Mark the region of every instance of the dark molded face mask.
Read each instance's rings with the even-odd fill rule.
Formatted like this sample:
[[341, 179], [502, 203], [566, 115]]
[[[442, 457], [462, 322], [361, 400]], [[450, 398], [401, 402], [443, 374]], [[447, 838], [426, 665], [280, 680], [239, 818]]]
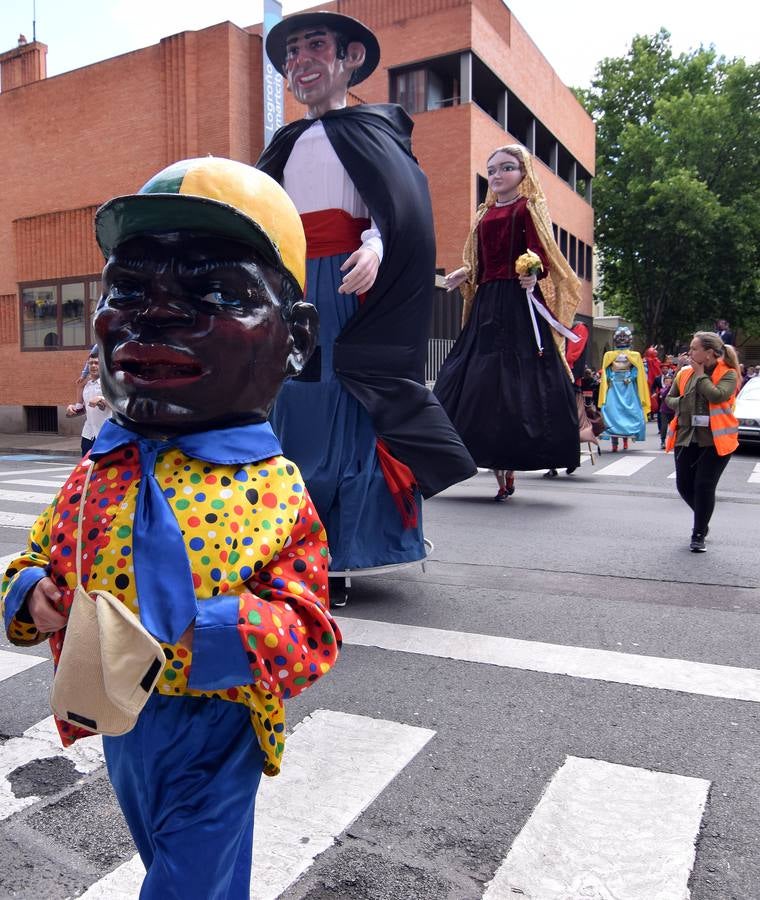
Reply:
[[184, 231], [140, 236], [127, 240], [115, 249], [103, 270], [103, 294], [93, 320], [101, 351], [101, 385], [117, 422], [150, 436], [197, 431], [265, 421], [285, 377], [299, 373], [312, 350], [316, 336], [317, 315], [314, 306], [297, 301], [288, 311], [281, 297], [284, 285], [280, 273], [265, 264], [251, 247], [231, 240]]

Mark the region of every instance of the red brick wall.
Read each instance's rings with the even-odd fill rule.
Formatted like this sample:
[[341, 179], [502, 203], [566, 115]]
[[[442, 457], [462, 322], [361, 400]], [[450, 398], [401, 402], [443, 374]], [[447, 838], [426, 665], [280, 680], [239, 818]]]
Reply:
[[18, 340], [18, 298], [16, 294], [0, 295], [0, 344], [17, 344]]
[[103, 260], [92, 233], [96, 205], [79, 209], [47, 214], [17, 220], [13, 223], [16, 248], [16, 272], [18, 282], [43, 281], [96, 272], [102, 268]]
[[[17, 283], [48, 278], [93, 274], [103, 266], [92, 232], [92, 215], [99, 204], [113, 196], [134, 191], [158, 170], [173, 160], [210, 153], [250, 161], [259, 155], [261, 143], [259, 86], [261, 65], [261, 40], [227, 22], [197, 33], [189, 32], [167, 38], [159, 44], [0, 94], [0, 158], [4, 163], [3, 188], [0, 192], [0, 340], [8, 344], [0, 355], [0, 405], [68, 403], [73, 397], [72, 383], [81, 370], [83, 351], [21, 352], [19, 348]], [[8, 329], [13, 329], [13, 338], [7, 342]]]

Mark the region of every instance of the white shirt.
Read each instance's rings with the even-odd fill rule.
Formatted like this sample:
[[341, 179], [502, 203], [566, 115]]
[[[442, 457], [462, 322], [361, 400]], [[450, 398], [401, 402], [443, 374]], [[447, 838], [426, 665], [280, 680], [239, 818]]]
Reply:
[[110, 417], [111, 411], [107, 405], [104, 411], [97, 406], [89, 406], [90, 401], [96, 400], [103, 395], [99, 379], [93, 380], [88, 380], [85, 384], [83, 390], [83, 400], [86, 420], [82, 430], [82, 437], [86, 439], [93, 440], [96, 438], [103, 424]]
[[[306, 213], [329, 209], [342, 209], [354, 218], [369, 218], [369, 211], [339, 159], [327, 136], [321, 121], [316, 121], [299, 136], [284, 167], [283, 186], [295, 205], [299, 213]], [[362, 245], [373, 250], [381, 261], [383, 257], [383, 245], [380, 233], [374, 221], [370, 219], [370, 228], [361, 233]]]

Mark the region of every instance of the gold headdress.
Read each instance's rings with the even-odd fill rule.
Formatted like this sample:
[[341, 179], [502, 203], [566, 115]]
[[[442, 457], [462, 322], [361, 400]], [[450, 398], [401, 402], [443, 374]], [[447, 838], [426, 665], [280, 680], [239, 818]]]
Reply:
[[[525, 176], [518, 187], [519, 194], [527, 198], [527, 207], [549, 264], [548, 276], [541, 281], [541, 292], [547, 307], [564, 326], [571, 327], [580, 299], [580, 283], [554, 240], [551, 220], [546, 200], [535, 173], [532, 156], [525, 148], [517, 143], [496, 148], [493, 152], [505, 152], [519, 159]], [[463, 324], [468, 320], [477, 286], [477, 227], [484, 214], [496, 203], [496, 197], [489, 188], [485, 201], [478, 208], [472, 229], [467, 239], [463, 253], [463, 261], [468, 277], [460, 289], [464, 299]], [[564, 337], [555, 331], [553, 335], [561, 354], [564, 348]]]

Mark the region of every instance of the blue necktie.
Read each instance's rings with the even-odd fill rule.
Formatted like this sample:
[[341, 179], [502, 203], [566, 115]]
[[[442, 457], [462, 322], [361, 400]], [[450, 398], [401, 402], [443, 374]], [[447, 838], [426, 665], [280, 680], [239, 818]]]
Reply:
[[140, 615], [143, 626], [160, 641], [174, 645], [196, 616], [197, 604], [185, 543], [176, 519], [155, 478], [154, 469], [158, 453], [169, 448], [166, 442], [139, 438], [137, 442], [140, 455], [141, 477], [136, 504], [133, 537], [134, 566]]
[[155, 462], [159, 453], [178, 447], [188, 457], [219, 465], [241, 465], [281, 454], [281, 447], [268, 422], [257, 423], [177, 436], [167, 441], [148, 439], [112, 421], [107, 421], [102, 427], [89, 456], [96, 460], [127, 444], [137, 444], [140, 458], [141, 476], [136, 503], [133, 533], [133, 555], [140, 619], [145, 628], [160, 641], [174, 645], [196, 616], [197, 604], [185, 542], [175, 516], [154, 475]]

